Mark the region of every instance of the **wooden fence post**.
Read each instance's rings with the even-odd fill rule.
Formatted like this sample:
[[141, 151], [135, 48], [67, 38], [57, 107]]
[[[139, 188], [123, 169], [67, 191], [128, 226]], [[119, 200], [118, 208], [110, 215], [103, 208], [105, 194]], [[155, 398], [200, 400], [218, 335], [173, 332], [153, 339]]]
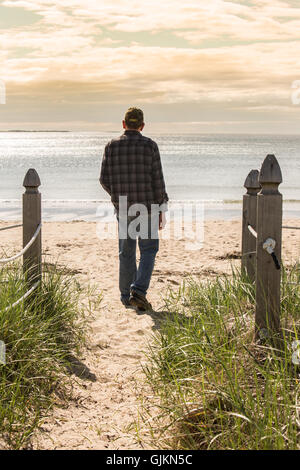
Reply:
[[281, 260], [282, 226], [282, 196], [277, 189], [282, 180], [282, 176], [280, 167], [274, 155], [267, 155], [262, 165], [259, 177], [259, 182], [262, 188], [257, 197], [257, 258], [256, 281], [256, 304], [255, 327], [255, 339], [258, 340], [270, 335], [274, 337], [280, 332], [280, 292], [281, 272], [276, 266], [275, 261], [263, 246], [268, 239], [273, 239], [276, 243], [274, 254], [280, 264]]
[[[26, 190], [23, 196], [23, 247], [25, 247], [32, 238], [41, 222], [41, 194], [38, 189], [41, 183], [39, 176], [35, 169], [29, 169], [26, 174], [23, 183]], [[23, 271], [26, 277], [29, 286], [38, 281], [41, 280], [41, 275], [42, 271], [41, 266], [41, 230], [37, 237], [37, 238], [23, 256]]]
[[251, 225], [256, 231], [257, 213], [257, 194], [261, 188], [258, 180], [259, 176], [259, 170], [251, 170], [245, 181], [244, 186], [247, 190], [247, 192], [243, 197], [243, 208], [242, 231], [242, 260], [241, 264], [242, 272], [247, 274], [251, 282], [255, 282], [256, 270], [256, 239], [250, 232], [247, 225]]

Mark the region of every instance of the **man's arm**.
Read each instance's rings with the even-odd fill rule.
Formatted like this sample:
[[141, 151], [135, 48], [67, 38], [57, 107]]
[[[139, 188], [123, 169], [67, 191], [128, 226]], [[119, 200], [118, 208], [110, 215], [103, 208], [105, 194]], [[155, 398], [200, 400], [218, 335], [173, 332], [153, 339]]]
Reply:
[[152, 185], [154, 193], [155, 202], [161, 206], [162, 205], [161, 211], [165, 212], [168, 210], [167, 205], [168, 200], [169, 200], [168, 196], [166, 192], [165, 184], [162, 167], [161, 162], [160, 153], [157, 145], [155, 142], [153, 159], [152, 166]]
[[109, 144], [107, 144], [104, 151], [101, 167], [101, 170], [99, 179], [100, 183], [106, 192], [110, 195], [111, 195], [110, 181], [108, 168], [109, 170]]

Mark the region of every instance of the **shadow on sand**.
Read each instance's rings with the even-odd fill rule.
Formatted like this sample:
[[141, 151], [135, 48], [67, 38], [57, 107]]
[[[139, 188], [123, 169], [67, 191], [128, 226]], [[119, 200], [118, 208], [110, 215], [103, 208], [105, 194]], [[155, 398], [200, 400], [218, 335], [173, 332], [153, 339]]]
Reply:
[[154, 323], [153, 327], [151, 328], [155, 331], [160, 329], [163, 322], [167, 320], [170, 321], [174, 320], [175, 322], [175, 317], [178, 324], [178, 319], [183, 318], [181, 319], [186, 319], [185, 315], [178, 312], [174, 312], [166, 310], [152, 310], [142, 311], [138, 310], [136, 311], [137, 315], [149, 315], [152, 319]]
[[91, 372], [89, 368], [82, 362], [79, 359], [72, 355], [71, 354], [68, 358], [69, 363], [67, 368], [70, 374], [74, 374], [75, 375], [79, 378], [83, 380], [88, 380], [92, 382], [96, 382], [97, 378], [95, 374]]

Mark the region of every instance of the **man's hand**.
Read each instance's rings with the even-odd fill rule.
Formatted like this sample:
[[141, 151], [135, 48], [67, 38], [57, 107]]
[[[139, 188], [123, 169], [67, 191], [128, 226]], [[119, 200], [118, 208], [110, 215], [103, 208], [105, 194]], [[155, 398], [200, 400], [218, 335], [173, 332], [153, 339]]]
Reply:
[[160, 212], [159, 215], [159, 230], [161, 230], [165, 228], [166, 224], [166, 219], [165, 212]]

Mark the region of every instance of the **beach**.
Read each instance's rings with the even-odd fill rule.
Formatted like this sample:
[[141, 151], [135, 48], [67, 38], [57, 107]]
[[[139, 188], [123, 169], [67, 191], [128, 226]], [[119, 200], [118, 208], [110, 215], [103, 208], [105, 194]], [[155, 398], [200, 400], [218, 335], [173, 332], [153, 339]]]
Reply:
[[[166, 313], [164, 298], [169, 288], [177, 290], [184, 280], [191, 278], [205, 280], [223, 273], [230, 273], [232, 268], [240, 265], [241, 220], [205, 220], [203, 247], [193, 251], [187, 250], [187, 241], [184, 235], [179, 239], [162, 239], [148, 296], [154, 310], [153, 314], [138, 314], [132, 310], [125, 309], [119, 301], [118, 280], [118, 254], [117, 239], [98, 239], [96, 222], [44, 222], [42, 232], [44, 262], [56, 264], [75, 277], [81, 286], [89, 287], [94, 296], [102, 293], [102, 302], [96, 307], [90, 307], [86, 298], [86, 311], [90, 311], [89, 316], [90, 330], [88, 347], [79, 359], [72, 387], [72, 400], [66, 404], [57, 396], [57, 406], [41, 426], [33, 441], [33, 447], [37, 449], [141, 449], [145, 447], [137, 441], [131, 424], [138, 419], [139, 400], [146, 402], [151, 390], [147, 390], [143, 383], [142, 365], [147, 361], [144, 353], [151, 338]], [[283, 259], [286, 266], [294, 264], [300, 258], [300, 242], [299, 231], [283, 229]], [[16, 253], [22, 246], [22, 228], [1, 232], [2, 256]], [[284, 225], [300, 227], [300, 219], [284, 220]], [[0, 228], [11, 225], [11, 222], [0, 222]]]
[[[109, 463], [141, 467], [150, 463], [162, 467], [183, 462], [168, 453], [157, 461], [140, 455], [128, 458], [113, 451], [153, 450], [185, 450], [274, 450], [300, 450], [300, 63], [294, 58], [299, 56], [300, 0], [269, 1], [215, 0], [208, 2], [171, 0], [134, 2], [81, 0], [0, 1], [1, 52], [0, 81], [0, 429], [0, 450], [112, 450]], [[126, 236], [147, 238], [140, 244], [144, 254], [136, 281], [132, 247]], [[148, 217], [158, 212], [160, 231], [157, 257], [156, 223]], [[141, 259], [137, 242], [137, 265]], [[125, 209], [128, 226], [125, 233]]]

